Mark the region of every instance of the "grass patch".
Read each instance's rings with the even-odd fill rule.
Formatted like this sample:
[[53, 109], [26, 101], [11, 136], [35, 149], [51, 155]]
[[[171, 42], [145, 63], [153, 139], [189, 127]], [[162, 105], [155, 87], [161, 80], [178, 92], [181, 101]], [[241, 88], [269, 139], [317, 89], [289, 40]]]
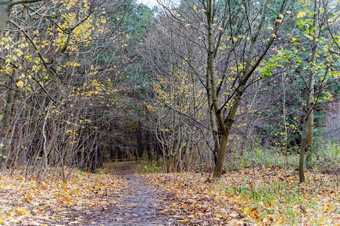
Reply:
[[[226, 157], [226, 161], [225, 166], [226, 171], [232, 171], [234, 170], [239, 171], [245, 168], [253, 168], [257, 167], [262, 168], [282, 168], [297, 169], [299, 162], [299, 153], [290, 153], [288, 157], [288, 166], [287, 163], [286, 158], [283, 153], [279, 150], [275, 150], [255, 148], [255, 150], [246, 152], [242, 157], [238, 154], [233, 154]], [[309, 163], [310, 169], [315, 172], [321, 172], [323, 173], [340, 175], [340, 146], [338, 142], [332, 142], [324, 142], [315, 146], [312, 155], [311, 162]]]
[[143, 160], [139, 162], [139, 163], [136, 167], [137, 174], [138, 173], [142, 174], [159, 173], [164, 173], [164, 170], [162, 165], [158, 163], [154, 162], [146, 161]]
[[340, 146], [338, 142], [328, 142], [321, 145], [321, 147], [313, 154], [312, 163], [311, 161], [312, 168], [316, 171], [320, 171], [323, 173], [331, 174], [340, 175]]

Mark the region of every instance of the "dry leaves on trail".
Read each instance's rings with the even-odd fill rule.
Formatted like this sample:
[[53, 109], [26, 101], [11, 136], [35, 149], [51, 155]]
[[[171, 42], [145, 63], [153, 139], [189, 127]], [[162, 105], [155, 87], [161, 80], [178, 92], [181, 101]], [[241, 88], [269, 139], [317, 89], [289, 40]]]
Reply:
[[119, 203], [123, 198], [122, 190], [127, 186], [123, 180], [111, 175], [102, 175], [86, 173], [79, 171], [75, 171], [72, 175], [69, 180], [64, 183], [60, 181], [55, 182], [52, 178], [44, 180], [39, 186], [35, 179], [25, 180], [21, 175], [13, 175], [9, 176], [0, 174], [0, 223], [5, 224], [28, 224], [32, 225], [37, 224], [74, 223], [80, 223], [89, 215], [110, 209], [114, 205]]
[[233, 225], [246, 223], [255, 224], [328, 224], [336, 225], [340, 220], [340, 207], [339, 178], [328, 175], [307, 173], [308, 182], [301, 184], [298, 183], [298, 177], [294, 171], [278, 169], [246, 169], [239, 172], [229, 172], [221, 177], [221, 181], [215, 182], [205, 179], [208, 177], [200, 174], [188, 173], [156, 174], [141, 175], [146, 178], [153, 184], [168, 193], [171, 197], [166, 204], [167, 208], [162, 213], [173, 215], [180, 223], [201, 224], [209, 225], [224, 224], [228, 224]]

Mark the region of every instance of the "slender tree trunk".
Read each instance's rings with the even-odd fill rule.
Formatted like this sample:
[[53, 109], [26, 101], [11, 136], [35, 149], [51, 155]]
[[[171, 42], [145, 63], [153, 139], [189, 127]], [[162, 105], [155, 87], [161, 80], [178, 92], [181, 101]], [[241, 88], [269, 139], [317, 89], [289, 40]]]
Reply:
[[283, 98], [283, 115], [284, 131], [285, 131], [284, 138], [284, 146], [283, 146], [285, 157], [286, 168], [288, 169], [289, 165], [288, 160], [288, 134], [286, 118], [286, 94], [285, 79], [285, 75], [282, 76], [282, 80]]
[[307, 134], [307, 128], [308, 124], [307, 123], [308, 119], [306, 116], [303, 121], [303, 128], [301, 144], [300, 151], [299, 168], [299, 179], [300, 183], [305, 182], [304, 167], [305, 153]]
[[[312, 154], [313, 137], [314, 121], [314, 111], [313, 113], [314, 105], [314, 94], [315, 76], [315, 72], [314, 70], [316, 62], [316, 57], [318, 44], [318, 40], [320, 32], [320, 29], [318, 21], [319, 13], [318, 1], [314, 1], [314, 16], [313, 25], [316, 29], [314, 33], [313, 32], [312, 50], [310, 62], [309, 83], [307, 89], [307, 105], [308, 107], [306, 111], [306, 116], [307, 118], [306, 124], [306, 128], [303, 129], [307, 131], [308, 136], [305, 142], [306, 142], [304, 149], [307, 153], [306, 162], [307, 167], [310, 167]], [[304, 182], [301, 179], [300, 180], [300, 182]]]

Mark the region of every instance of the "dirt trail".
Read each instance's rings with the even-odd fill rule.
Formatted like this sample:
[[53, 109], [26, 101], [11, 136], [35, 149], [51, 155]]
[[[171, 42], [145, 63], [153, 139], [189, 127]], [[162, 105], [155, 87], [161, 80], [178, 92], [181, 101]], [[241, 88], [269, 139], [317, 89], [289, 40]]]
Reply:
[[162, 199], [162, 193], [155, 190], [146, 184], [146, 182], [136, 176], [135, 173], [136, 163], [132, 162], [125, 163], [121, 163], [115, 167], [115, 174], [122, 177], [127, 180], [129, 187], [124, 191], [125, 201], [116, 206], [112, 210], [105, 213], [100, 216], [99, 219], [92, 219], [92, 222], [96, 222], [96, 224], [105, 225], [173, 225], [174, 223], [168, 218], [160, 213], [162, 209], [161, 201]]

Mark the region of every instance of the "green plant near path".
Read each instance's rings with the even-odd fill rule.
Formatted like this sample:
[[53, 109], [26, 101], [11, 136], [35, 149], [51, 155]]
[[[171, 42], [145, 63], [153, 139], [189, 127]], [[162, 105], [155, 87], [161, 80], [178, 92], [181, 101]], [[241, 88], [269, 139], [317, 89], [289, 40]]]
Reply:
[[[226, 163], [226, 170], [241, 170], [244, 168], [252, 168], [256, 167], [269, 168], [275, 167], [280, 168], [286, 168], [284, 153], [282, 153], [278, 150], [272, 149], [262, 149], [257, 147], [253, 152], [247, 151], [242, 157], [237, 154], [233, 154]], [[321, 140], [318, 145], [315, 146], [311, 160], [310, 165], [311, 165], [310, 170], [315, 172], [321, 171], [331, 173], [337, 173], [340, 168], [340, 147], [338, 142], [324, 141]], [[288, 157], [288, 168], [292, 169], [296, 169], [299, 163], [299, 159], [298, 152], [292, 152]]]
[[[301, 216], [306, 210], [311, 211], [315, 211], [321, 208], [327, 209], [336, 204], [332, 203], [328, 203], [324, 208], [325, 203], [322, 202], [323, 196], [321, 196], [327, 188], [337, 186], [331, 181], [324, 183], [311, 182], [306, 186], [302, 186], [297, 180], [296, 176], [284, 174], [278, 175], [278, 178], [273, 180], [263, 181], [263, 175], [259, 174], [249, 179], [242, 178], [242, 183], [240, 183], [231, 187], [225, 187], [224, 191], [226, 195], [237, 196], [246, 201], [251, 201], [251, 204], [246, 208], [246, 212], [248, 211], [256, 215], [263, 220], [264, 216], [269, 216], [272, 214], [279, 214], [282, 216], [286, 216], [286, 222], [295, 223], [299, 223], [299, 220], [295, 219]], [[320, 181], [320, 178], [313, 178]], [[321, 219], [319, 223], [322, 223], [322, 217]], [[295, 208], [298, 204], [299, 208]], [[256, 210], [257, 212], [252, 212]]]
[[141, 161], [140, 164], [137, 165], [136, 171], [139, 173], [145, 174], [154, 173], [163, 173], [164, 171], [163, 167], [158, 163], [149, 162], [147, 161]]

